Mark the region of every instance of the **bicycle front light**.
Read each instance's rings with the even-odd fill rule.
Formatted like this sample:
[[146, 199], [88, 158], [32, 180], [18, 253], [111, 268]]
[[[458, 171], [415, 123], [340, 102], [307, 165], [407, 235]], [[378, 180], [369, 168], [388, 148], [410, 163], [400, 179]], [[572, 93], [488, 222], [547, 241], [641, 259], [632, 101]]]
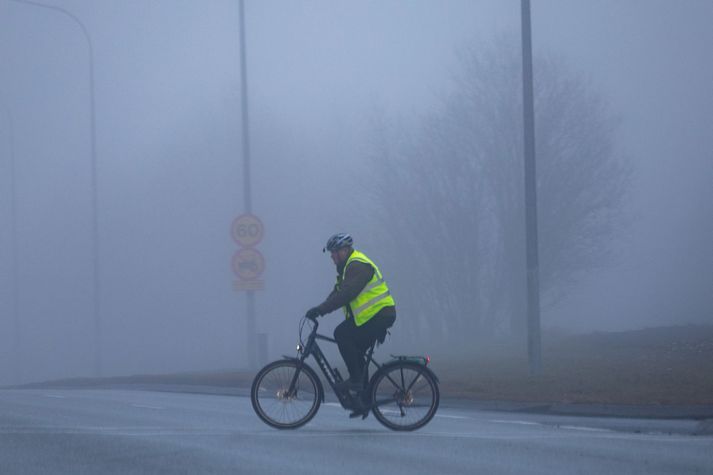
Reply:
[[298, 343], [296, 348], [298, 353], [302, 353], [304, 348], [302, 344], [300, 343]]

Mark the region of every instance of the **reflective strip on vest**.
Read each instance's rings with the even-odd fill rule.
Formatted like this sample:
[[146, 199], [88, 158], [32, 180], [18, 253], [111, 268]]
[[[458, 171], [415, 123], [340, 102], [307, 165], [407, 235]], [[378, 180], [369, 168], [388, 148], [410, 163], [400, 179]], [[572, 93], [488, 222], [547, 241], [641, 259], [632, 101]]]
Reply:
[[358, 314], [362, 312], [367, 308], [372, 305], [390, 296], [390, 292], [388, 291], [385, 293], [380, 295], [373, 298], [359, 307], [353, 309], [354, 314]]
[[365, 255], [358, 251], [354, 250], [345, 264], [341, 279], [343, 281], [347, 268], [351, 262], [356, 261], [366, 263], [373, 267], [374, 271], [372, 278], [356, 297], [344, 309], [347, 319], [351, 314], [354, 317], [356, 326], [360, 326], [368, 321], [383, 308], [389, 306], [395, 306], [395, 303], [378, 267]]
[[368, 283], [364, 288], [362, 291], [364, 291], [362, 292], [368, 291], [380, 285], [385, 282], [384, 281], [383, 278], [381, 278], [376, 281]]

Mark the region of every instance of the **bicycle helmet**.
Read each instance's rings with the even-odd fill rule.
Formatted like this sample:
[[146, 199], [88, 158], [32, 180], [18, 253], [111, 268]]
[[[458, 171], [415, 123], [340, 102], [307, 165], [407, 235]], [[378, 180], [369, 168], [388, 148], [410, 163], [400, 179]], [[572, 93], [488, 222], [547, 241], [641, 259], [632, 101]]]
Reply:
[[353, 240], [351, 236], [347, 233], [337, 233], [330, 237], [322, 251], [325, 252], [331, 252], [340, 249], [344, 247], [349, 247], [353, 245]]

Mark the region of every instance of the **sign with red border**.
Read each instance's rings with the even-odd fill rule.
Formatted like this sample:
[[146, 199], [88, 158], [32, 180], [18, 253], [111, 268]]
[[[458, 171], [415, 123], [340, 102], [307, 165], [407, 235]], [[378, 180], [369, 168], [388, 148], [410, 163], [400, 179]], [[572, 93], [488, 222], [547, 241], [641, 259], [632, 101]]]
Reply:
[[259, 218], [251, 214], [243, 214], [234, 220], [231, 227], [231, 234], [234, 240], [240, 245], [244, 247], [252, 247], [258, 244], [262, 239], [264, 235], [264, 226]]
[[257, 280], [265, 270], [265, 260], [261, 253], [255, 249], [249, 248], [244, 248], [235, 252], [232, 259], [232, 268], [235, 274], [241, 279], [247, 281]]

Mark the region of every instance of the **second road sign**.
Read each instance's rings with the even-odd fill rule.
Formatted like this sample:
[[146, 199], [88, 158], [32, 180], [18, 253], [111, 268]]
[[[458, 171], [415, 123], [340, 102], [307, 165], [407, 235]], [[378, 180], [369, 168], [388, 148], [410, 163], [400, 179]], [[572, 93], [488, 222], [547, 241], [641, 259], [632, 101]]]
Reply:
[[261, 253], [255, 249], [248, 248], [244, 249], [240, 249], [233, 255], [232, 262], [232, 266], [233, 270], [238, 277], [244, 280], [255, 280], [261, 276], [265, 269], [265, 262]]

